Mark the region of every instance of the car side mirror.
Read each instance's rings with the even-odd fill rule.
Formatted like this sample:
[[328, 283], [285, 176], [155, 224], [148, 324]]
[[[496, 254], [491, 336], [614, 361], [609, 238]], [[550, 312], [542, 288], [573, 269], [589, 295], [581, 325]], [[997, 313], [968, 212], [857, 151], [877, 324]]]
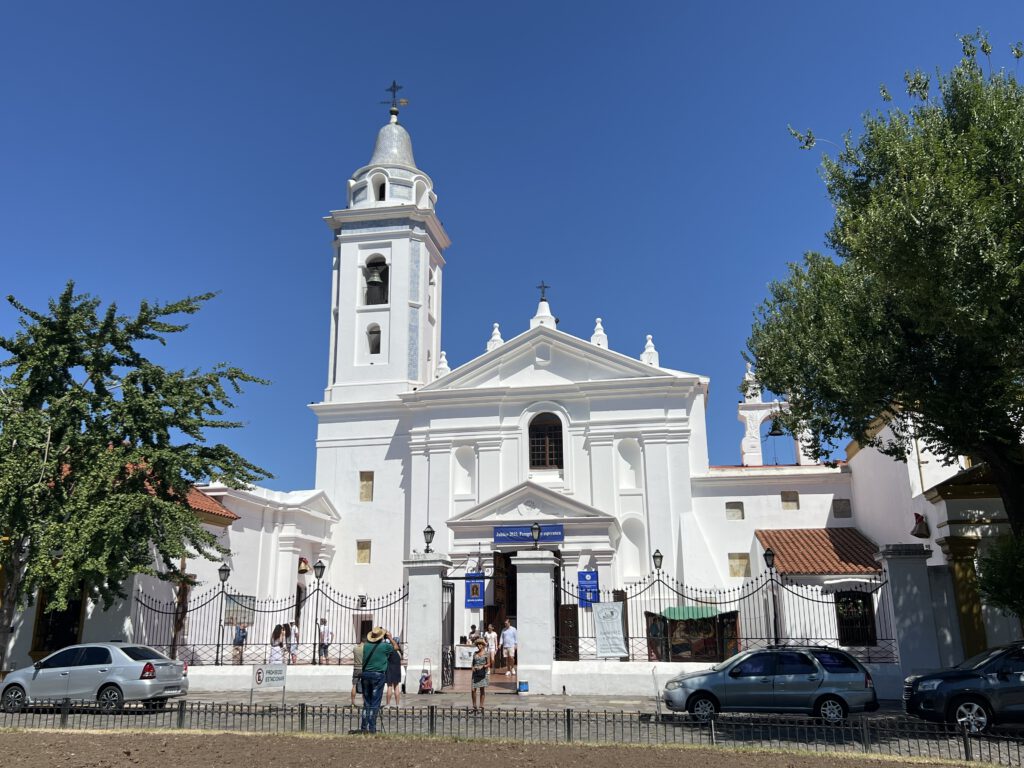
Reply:
[[37, 661], [33, 663], [33, 668], [37, 670], [41, 669], [42, 667], [41, 661]]
[[729, 671], [728, 675], [732, 678], [736, 678], [741, 676], [741, 670], [739, 667], [735, 667]]
[[998, 680], [1003, 681], [1008, 681], [1012, 675], [1009, 669], [1004, 668], [996, 671], [996, 676]]

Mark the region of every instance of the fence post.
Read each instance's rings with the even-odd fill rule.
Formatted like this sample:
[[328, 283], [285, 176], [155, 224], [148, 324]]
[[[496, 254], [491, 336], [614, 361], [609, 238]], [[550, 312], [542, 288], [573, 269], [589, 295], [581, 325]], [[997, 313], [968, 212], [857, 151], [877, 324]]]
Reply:
[[428, 734], [431, 735], [436, 735], [436, 705], [430, 704], [427, 708]]
[[715, 746], [717, 743], [715, 727], [715, 719], [713, 715], [709, 720], [710, 732], [710, 743]]
[[186, 700], [182, 699], [177, 702], [177, 714], [176, 727], [183, 730], [185, 723]]
[[862, 732], [863, 750], [866, 754], [870, 752], [870, 731], [869, 733], [870, 719], [866, 716], [861, 716]]
[[306, 703], [299, 703], [299, 728], [300, 732], [305, 732], [307, 729], [307, 707]]
[[567, 707], [564, 711], [564, 724], [566, 741], [571, 743], [574, 739], [573, 732], [573, 723], [572, 718], [573, 710]]
[[964, 754], [964, 759], [967, 761], [973, 761], [973, 745], [970, 739], [970, 734], [967, 728], [962, 728], [961, 732]]
[[71, 703], [69, 698], [65, 698], [61, 700], [60, 717], [60, 728], [67, 728]]

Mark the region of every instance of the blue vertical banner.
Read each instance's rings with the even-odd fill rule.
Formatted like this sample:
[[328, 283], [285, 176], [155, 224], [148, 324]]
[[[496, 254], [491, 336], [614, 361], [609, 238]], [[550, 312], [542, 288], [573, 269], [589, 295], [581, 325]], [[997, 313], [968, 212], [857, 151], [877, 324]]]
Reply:
[[465, 608], [484, 608], [484, 573], [467, 573], [465, 579]]
[[578, 583], [579, 607], [589, 607], [594, 603], [600, 602], [599, 593], [599, 577], [597, 571], [589, 570], [585, 571], [578, 571]]

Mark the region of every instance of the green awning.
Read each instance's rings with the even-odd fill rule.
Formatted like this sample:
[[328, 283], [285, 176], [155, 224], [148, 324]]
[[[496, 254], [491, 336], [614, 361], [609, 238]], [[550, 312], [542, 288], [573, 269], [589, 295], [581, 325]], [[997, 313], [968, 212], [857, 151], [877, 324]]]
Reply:
[[713, 618], [717, 616], [718, 612], [715, 608], [708, 606], [671, 606], [666, 608], [662, 611], [662, 615], [669, 620], [689, 620]]

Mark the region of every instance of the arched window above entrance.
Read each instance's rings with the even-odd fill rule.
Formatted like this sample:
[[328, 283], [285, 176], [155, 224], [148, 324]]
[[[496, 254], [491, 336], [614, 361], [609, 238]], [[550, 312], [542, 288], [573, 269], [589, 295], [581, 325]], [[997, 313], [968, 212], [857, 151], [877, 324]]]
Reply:
[[563, 469], [563, 440], [561, 420], [555, 415], [551, 413], [540, 413], [531, 420], [529, 428], [529, 457], [531, 469]]

